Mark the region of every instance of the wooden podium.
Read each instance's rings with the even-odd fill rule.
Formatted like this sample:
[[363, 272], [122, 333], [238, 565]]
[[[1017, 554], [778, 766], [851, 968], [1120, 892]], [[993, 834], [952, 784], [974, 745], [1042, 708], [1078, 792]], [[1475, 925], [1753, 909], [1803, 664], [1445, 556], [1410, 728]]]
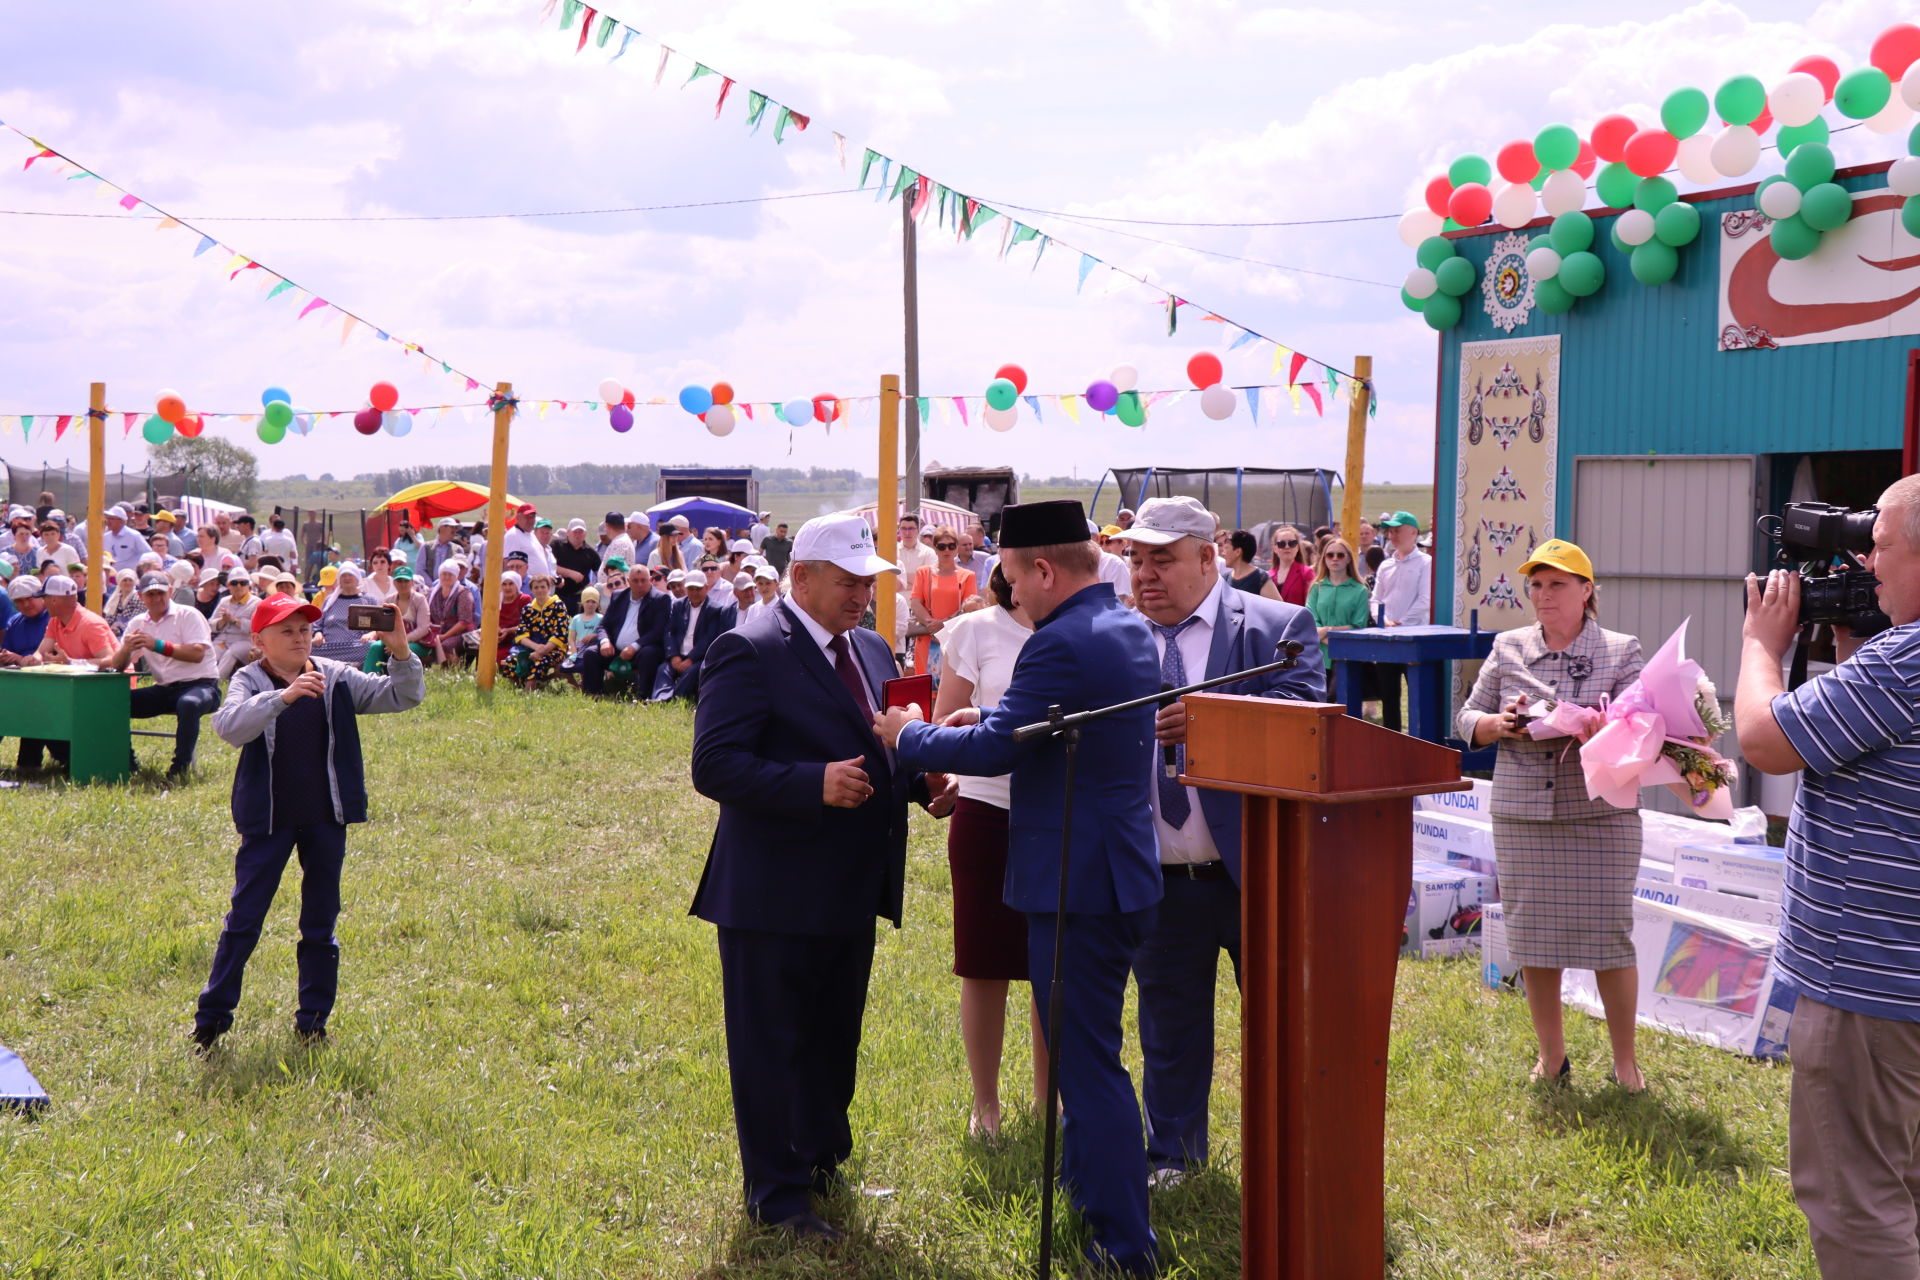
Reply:
[[1243, 1276], [1265, 1280], [1380, 1280], [1384, 1273], [1384, 1148], [1386, 1069], [1396, 965], [1411, 886], [1412, 796], [1460, 789], [1459, 752], [1352, 718], [1344, 706], [1203, 693], [1186, 696], [1188, 735], [1183, 783], [1242, 794], [1243, 1156]]

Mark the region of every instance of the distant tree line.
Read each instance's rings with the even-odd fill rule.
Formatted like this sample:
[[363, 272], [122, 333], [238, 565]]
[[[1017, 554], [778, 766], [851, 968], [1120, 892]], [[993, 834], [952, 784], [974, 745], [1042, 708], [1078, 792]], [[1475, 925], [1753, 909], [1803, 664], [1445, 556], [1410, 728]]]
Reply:
[[[615, 465], [585, 463], [568, 465], [526, 464], [508, 466], [508, 489], [518, 497], [575, 494], [637, 494], [654, 492], [661, 468], [657, 464]], [[867, 480], [855, 469], [755, 468], [763, 493], [810, 492], [847, 489]], [[424, 466], [365, 473], [354, 478], [389, 493], [423, 482], [443, 479], [486, 485], [491, 471], [486, 465], [452, 467]]]

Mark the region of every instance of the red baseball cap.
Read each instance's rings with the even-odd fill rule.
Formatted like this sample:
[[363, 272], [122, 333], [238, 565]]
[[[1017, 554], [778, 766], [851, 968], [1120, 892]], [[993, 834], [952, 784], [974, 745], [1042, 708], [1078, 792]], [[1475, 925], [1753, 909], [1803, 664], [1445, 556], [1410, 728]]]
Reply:
[[538, 515], [537, 509], [532, 503], [524, 503], [518, 509], [517, 516], [534, 515]]
[[321, 609], [295, 595], [275, 594], [264, 599], [255, 606], [251, 624], [251, 632], [258, 633], [295, 615], [302, 616], [310, 622], [318, 621], [321, 616]]

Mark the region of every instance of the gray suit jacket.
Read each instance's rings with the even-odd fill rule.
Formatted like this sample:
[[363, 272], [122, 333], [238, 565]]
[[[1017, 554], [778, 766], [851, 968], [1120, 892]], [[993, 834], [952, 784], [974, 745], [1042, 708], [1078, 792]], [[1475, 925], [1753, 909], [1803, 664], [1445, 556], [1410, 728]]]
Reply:
[[[1538, 623], [1499, 634], [1457, 719], [1459, 734], [1469, 741], [1482, 715], [1497, 714], [1511, 698], [1562, 700], [1597, 708], [1603, 695], [1617, 698], [1638, 675], [1644, 662], [1637, 637], [1608, 631], [1590, 618], [1572, 645], [1561, 653], [1548, 649]], [[1539, 821], [1588, 819], [1625, 813], [1604, 801], [1588, 800], [1575, 738], [1556, 738], [1539, 741], [1500, 740], [1490, 810], [1494, 817]]]

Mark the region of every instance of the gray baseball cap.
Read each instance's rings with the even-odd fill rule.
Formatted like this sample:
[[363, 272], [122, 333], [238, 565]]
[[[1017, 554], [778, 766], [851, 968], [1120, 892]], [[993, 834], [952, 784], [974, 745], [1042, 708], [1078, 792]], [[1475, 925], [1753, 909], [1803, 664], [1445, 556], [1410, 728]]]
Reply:
[[1182, 537], [1192, 537], [1204, 542], [1211, 542], [1217, 526], [1215, 518], [1198, 500], [1187, 496], [1149, 499], [1138, 511], [1133, 524], [1127, 529], [1111, 536], [1113, 540], [1129, 540], [1152, 546], [1167, 546]]

